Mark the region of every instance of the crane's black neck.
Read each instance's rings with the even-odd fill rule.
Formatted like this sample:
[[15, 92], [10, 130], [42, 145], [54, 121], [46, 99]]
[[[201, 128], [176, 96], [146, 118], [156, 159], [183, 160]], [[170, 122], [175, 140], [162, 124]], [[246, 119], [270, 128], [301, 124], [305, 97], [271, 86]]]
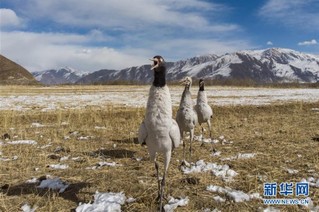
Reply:
[[204, 91], [204, 84], [201, 84], [199, 88], [199, 91]]
[[204, 81], [205, 80], [201, 79], [199, 81], [199, 91], [204, 91]]
[[158, 68], [154, 69], [154, 78], [153, 85], [156, 87], [164, 87], [166, 84], [166, 70], [165, 66], [159, 66]]

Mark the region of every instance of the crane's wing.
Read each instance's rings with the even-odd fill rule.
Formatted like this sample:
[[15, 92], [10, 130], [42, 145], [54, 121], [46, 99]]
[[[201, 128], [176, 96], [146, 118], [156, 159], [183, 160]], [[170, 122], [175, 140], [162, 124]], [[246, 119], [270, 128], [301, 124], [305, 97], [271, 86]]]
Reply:
[[[177, 124], [181, 126], [181, 125], [183, 121], [183, 115], [181, 110], [179, 109], [176, 114], [176, 120]], [[174, 126], [174, 121], [173, 124]]]
[[147, 133], [147, 129], [146, 129], [144, 121], [143, 121], [140, 126], [138, 134], [138, 141], [140, 144], [144, 144], [146, 143]]
[[177, 123], [173, 118], [172, 120], [172, 125], [170, 130], [169, 135], [172, 141], [173, 147], [174, 148], [178, 147], [180, 145], [181, 141], [181, 137], [179, 127]]
[[193, 120], [194, 128], [198, 123], [198, 115], [195, 109], [193, 109], [193, 118], [194, 116]]

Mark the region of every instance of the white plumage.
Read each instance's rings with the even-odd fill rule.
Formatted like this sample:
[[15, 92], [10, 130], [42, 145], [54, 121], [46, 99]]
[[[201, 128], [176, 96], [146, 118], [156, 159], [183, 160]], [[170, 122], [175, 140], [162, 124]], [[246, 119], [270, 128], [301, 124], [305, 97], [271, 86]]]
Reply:
[[[199, 89], [197, 97], [197, 102], [195, 106], [195, 109], [197, 113], [198, 118], [198, 122], [202, 129], [202, 142], [203, 140], [203, 128], [202, 124], [205, 123], [209, 124], [208, 125], [210, 138], [212, 138], [211, 125], [211, 120], [213, 116], [213, 111], [211, 107], [209, 105], [207, 99], [206, 93], [204, 87], [204, 81], [201, 79], [200, 78], [199, 85]], [[203, 141], [202, 144], [203, 146]]]
[[[152, 70], [154, 70], [154, 79], [153, 84], [150, 89], [149, 94], [146, 111], [145, 118], [140, 127], [138, 137], [139, 143], [146, 143], [150, 157], [154, 161], [158, 182], [158, 192], [160, 203], [160, 210], [162, 210], [162, 203], [165, 184], [166, 175], [170, 162], [172, 150], [180, 145], [180, 132], [177, 123], [172, 117], [172, 108], [170, 92], [166, 84], [165, 78], [166, 70], [164, 61], [161, 56], [156, 56], [152, 59], [154, 62]], [[162, 153], [164, 156], [164, 171], [162, 180], [160, 182], [158, 164], [156, 160], [156, 153]]]
[[[194, 133], [195, 127], [197, 123], [197, 115], [195, 109], [194, 111], [193, 101], [191, 97], [191, 95], [190, 88], [192, 83], [192, 79], [190, 77], [186, 77], [183, 81], [182, 79], [183, 84], [185, 84], [185, 88], [182, 95], [180, 105], [178, 111], [177, 110], [176, 120], [180, 130], [182, 140], [184, 132], [189, 132], [190, 134], [190, 156], [191, 158], [192, 150], [192, 142], [194, 137]], [[185, 161], [185, 140], [183, 143], [183, 155]]]

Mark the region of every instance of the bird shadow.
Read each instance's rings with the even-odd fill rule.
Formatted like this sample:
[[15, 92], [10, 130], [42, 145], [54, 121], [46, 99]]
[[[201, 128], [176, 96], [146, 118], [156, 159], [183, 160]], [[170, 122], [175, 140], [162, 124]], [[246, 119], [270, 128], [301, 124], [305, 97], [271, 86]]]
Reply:
[[129, 150], [123, 149], [101, 149], [99, 150], [87, 153], [85, 154], [95, 157], [112, 158], [133, 158], [135, 153], [137, 152]]
[[112, 140], [113, 142], [120, 143], [125, 143], [129, 144], [134, 143], [135, 144], [139, 144], [138, 139], [139, 138], [135, 137], [133, 138], [120, 139], [116, 139]]
[[[6, 184], [0, 187], [0, 193], [2, 193], [8, 196], [19, 196], [24, 195], [33, 194], [41, 196], [49, 196], [58, 195], [58, 196], [70, 201], [77, 203], [87, 201], [79, 198], [78, 195], [79, 194], [81, 189], [84, 188], [88, 187], [91, 185], [88, 183], [83, 182], [73, 183], [69, 184], [69, 185], [64, 192], [60, 193], [56, 190], [54, 190], [47, 188], [37, 188], [40, 184], [40, 182], [36, 183], [23, 183], [15, 185], [10, 185]], [[89, 195], [92, 197], [93, 193]]]

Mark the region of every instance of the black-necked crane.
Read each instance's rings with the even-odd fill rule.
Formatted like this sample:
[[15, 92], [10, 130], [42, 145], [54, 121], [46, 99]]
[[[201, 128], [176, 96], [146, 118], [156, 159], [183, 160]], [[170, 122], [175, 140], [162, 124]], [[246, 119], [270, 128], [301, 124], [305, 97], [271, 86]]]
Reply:
[[191, 77], [186, 77], [181, 81], [185, 86], [184, 91], [183, 91], [180, 103], [179, 108], [176, 115], [176, 120], [178, 124], [183, 142], [183, 153], [184, 161], [182, 162], [185, 162], [185, 149], [186, 143], [183, 139], [183, 135], [185, 131], [190, 133], [190, 149], [189, 147], [190, 156], [191, 158], [192, 152], [192, 144], [194, 137], [194, 133], [195, 127], [197, 123], [197, 115], [195, 109], [194, 111], [194, 106], [190, 90], [192, 82], [192, 81]]
[[211, 120], [213, 116], [213, 111], [209, 104], [208, 103], [206, 94], [205, 89], [205, 84], [203, 79], [200, 79], [199, 82], [199, 89], [197, 97], [197, 102], [195, 106], [195, 109], [197, 113], [198, 118], [198, 122], [202, 129], [202, 146], [204, 143], [204, 138], [203, 140], [204, 134], [204, 129], [202, 125], [203, 123], [207, 123], [209, 129], [209, 133], [210, 139], [212, 139]]
[[[170, 91], [166, 83], [166, 68], [164, 59], [160, 56], [156, 56], [152, 59], [153, 63], [151, 70], [154, 72], [154, 80], [150, 89], [147, 104], [145, 117], [139, 129], [138, 139], [140, 143], [146, 143], [151, 160], [154, 160], [158, 183], [158, 194], [160, 211], [162, 211], [163, 205], [163, 200], [166, 177], [173, 149], [179, 146], [180, 142], [180, 133], [179, 128], [176, 122], [172, 117], [172, 107]], [[164, 155], [164, 171], [162, 179], [160, 181], [159, 170], [159, 166], [156, 160], [156, 153], [160, 153]]]

